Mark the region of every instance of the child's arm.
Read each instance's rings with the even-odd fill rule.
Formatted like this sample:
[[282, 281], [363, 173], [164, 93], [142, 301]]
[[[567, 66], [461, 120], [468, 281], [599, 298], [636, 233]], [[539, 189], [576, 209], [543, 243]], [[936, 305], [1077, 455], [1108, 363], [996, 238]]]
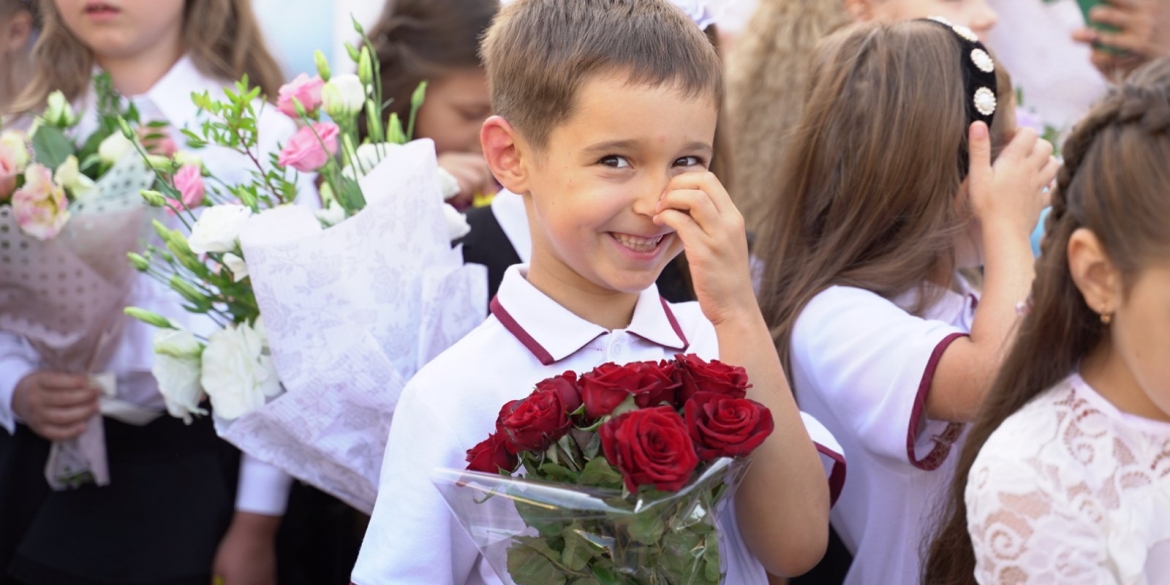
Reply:
[[1052, 157], [1052, 145], [1038, 138], [1032, 129], [1021, 129], [993, 166], [987, 126], [977, 121], [970, 129], [971, 172], [968, 180], [971, 208], [981, 225], [985, 263], [983, 292], [974, 320], [969, 338], [957, 340], [942, 355], [927, 397], [926, 410], [928, 418], [941, 421], [970, 422], [974, 419], [1013, 340], [1018, 316], [1015, 306], [1028, 297], [1034, 275], [1034, 259], [1031, 252], [1030, 235], [1047, 200], [1044, 188], [1053, 181], [1059, 165]]
[[705, 316], [714, 324], [719, 341], [720, 361], [745, 367], [753, 386], [748, 396], [770, 408], [775, 422], [775, 431], [755, 453], [752, 466], [735, 496], [737, 516], [743, 539], [768, 572], [777, 575], [800, 575], [814, 566], [824, 554], [828, 536], [829, 492], [820, 458], [805, 429], [752, 288], [743, 219], [715, 175], [691, 173], [675, 177], [661, 201], [654, 222], [674, 228], [683, 242], [692, 273], [695, 290]]

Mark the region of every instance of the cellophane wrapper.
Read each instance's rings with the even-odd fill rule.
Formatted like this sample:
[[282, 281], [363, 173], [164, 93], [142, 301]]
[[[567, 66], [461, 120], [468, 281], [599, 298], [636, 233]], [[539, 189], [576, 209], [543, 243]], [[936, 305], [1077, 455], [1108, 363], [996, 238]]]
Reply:
[[713, 585], [724, 582], [720, 559], [718, 514], [747, 471], [748, 460], [724, 458], [715, 461], [679, 492], [624, 495], [621, 491], [587, 488], [463, 470], [436, 469], [430, 478], [480, 551], [504, 583], [518, 585]]
[[461, 250], [450, 246], [432, 141], [420, 140], [401, 146], [390, 146], [391, 153], [359, 182], [368, 202], [363, 211], [324, 231], [309, 210], [299, 206], [286, 206], [253, 218], [241, 236], [242, 247], [272, 353], [285, 393], [234, 421], [216, 420], [221, 435], [250, 455], [320, 489], [368, 514], [373, 509], [384, 450], [396, 404], [406, 383], [418, 369], [479, 325], [487, 316], [487, 271], [481, 266], [463, 264]]
[[[43, 241], [23, 233], [10, 206], [0, 207], [0, 330], [22, 336], [38, 354], [40, 370], [92, 375], [100, 374], [119, 345], [127, 318], [123, 314], [138, 276], [126, 258], [126, 253], [143, 249], [154, 211], [144, 205], [139, 192], [153, 185], [154, 176], [136, 152], [122, 158], [97, 181], [96, 195], [69, 205], [71, 217], [57, 237]], [[53, 489], [63, 489], [89, 482], [104, 486], [110, 482], [101, 413], [92, 418], [80, 438], [54, 444], [44, 473]], [[115, 392], [111, 375], [105, 375], [101, 384], [109, 396]]]

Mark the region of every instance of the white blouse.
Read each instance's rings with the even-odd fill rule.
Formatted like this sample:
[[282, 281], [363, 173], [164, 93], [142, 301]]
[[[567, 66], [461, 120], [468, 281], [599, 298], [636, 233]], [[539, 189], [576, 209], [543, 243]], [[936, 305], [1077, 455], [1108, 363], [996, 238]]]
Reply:
[[980, 584], [1077, 584], [1170, 585], [1170, 424], [1124, 414], [1096, 392], [1076, 373], [1010, 416], [989, 438], [972, 467], [965, 495], [968, 523], [977, 562], [976, 577]]

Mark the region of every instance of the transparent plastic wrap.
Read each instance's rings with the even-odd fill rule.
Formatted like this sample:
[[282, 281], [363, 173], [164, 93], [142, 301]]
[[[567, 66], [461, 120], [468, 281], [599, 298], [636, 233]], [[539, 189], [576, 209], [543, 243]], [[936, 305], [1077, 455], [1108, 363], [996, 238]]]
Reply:
[[436, 469], [430, 478], [474, 542], [504, 583], [518, 585], [712, 585], [722, 583], [725, 572], [720, 561], [720, 511], [748, 469], [749, 459], [724, 457], [714, 460], [689, 483], [673, 494], [650, 489], [631, 494], [628, 490], [574, 486], [464, 470]]

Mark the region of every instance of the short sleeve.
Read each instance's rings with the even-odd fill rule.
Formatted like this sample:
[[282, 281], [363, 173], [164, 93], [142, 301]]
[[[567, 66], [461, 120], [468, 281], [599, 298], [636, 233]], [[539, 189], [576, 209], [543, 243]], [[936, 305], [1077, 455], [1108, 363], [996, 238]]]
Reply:
[[425, 583], [432, 585], [463, 585], [474, 570], [478, 551], [430, 480], [432, 470], [439, 467], [460, 469], [466, 466], [465, 452], [445, 421], [419, 396], [425, 389], [413, 382], [408, 385], [396, 410], [382, 466], [376, 502], [352, 577], [354, 585], [411, 585]]
[[936, 470], [949, 454], [951, 444], [961, 435], [962, 425], [925, 420], [925, 405], [939, 360], [952, 342], [967, 335], [966, 331], [944, 322], [915, 317], [891, 302], [865, 290], [847, 287], [832, 287], [817, 295], [802, 312], [794, 328], [791, 345], [792, 366], [798, 400], [803, 404], [808, 400], [822, 405], [859, 444], [877, 456], [911, 464], [922, 470]]
[[[1110, 562], [1100, 508], [1090, 496], [1058, 493], [1038, 465], [1000, 451], [1010, 445], [989, 442], [973, 466], [965, 493], [969, 531], [976, 560], [976, 580], [983, 585], [1010, 583], [1018, 584], [1109, 585], [1121, 583], [1109, 568]], [[1070, 496], [1082, 501], [1069, 502]]]
[[839, 497], [843, 488], [846, 477], [846, 462], [844, 450], [829, 430], [811, 415], [801, 411], [800, 415], [806, 431], [816, 447], [821, 459], [830, 488], [831, 505], [835, 504]]
[[12, 403], [15, 389], [21, 379], [36, 370], [38, 359], [37, 354], [22, 337], [8, 332], [0, 332], [0, 426], [10, 434], [14, 433], [17, 420]]

